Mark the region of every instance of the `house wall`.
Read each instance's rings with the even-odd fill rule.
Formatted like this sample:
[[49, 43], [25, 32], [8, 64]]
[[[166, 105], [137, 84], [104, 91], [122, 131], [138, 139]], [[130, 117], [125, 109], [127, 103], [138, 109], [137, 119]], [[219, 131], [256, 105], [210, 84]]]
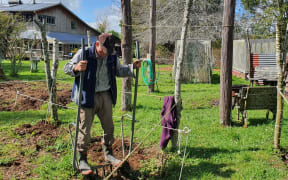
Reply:
[[[51, 24], [47, 24], [47, 31], [54, 32], [58, 32], [76, 34], [80, 34], [85, 35], [87, 34], [87, 30], [90, 30], [91, 36], [96, 36], [98, 35], [96, 31], [88, 26], [72, 14], [67, 10], [59, 5], [54, 7], [43, 10], [37, 12], [37, 15], [41, 15], [54, 16], [55, 18], [55, 25]], [[28, 22], [27, 24], [26, 22], [26, 29], [36, 29], [36, 27], [32, 22]], [[72, 29], [71, 26], [71, 22], [75, 22], [76, 28], [77, 29]], [[34, 15], [34, 18], [36, 18], [36, 15]]]

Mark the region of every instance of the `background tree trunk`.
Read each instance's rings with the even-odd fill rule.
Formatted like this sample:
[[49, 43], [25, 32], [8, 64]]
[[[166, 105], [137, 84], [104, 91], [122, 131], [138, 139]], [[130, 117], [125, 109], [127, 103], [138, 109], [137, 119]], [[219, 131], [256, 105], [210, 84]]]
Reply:
[[[122, 30], [122, 45], [121, 43], [122, 51], [122, 62], [124, 65], [127, 64], [131, 64], [132, 60], [132, 28], [131, 5], [131, 1], [129, 0], [121, 0], [122, 16], [122, 21], [123, 25]], [[131, 103], [131, 96], [132, 98], [131, 90], [132, 78], [128, 77], [130, 78], [123, 78], [122, 81], [122, 101], [121, 110], [124, 111], [131, 111], [132, 108]]]
[[224, 4], [223, 25], [222, 39], [221, 62], [221, 67], [220, 90], [220, 124], [224, 126], [230, 126], [231, 122], [231, 116], [232, 94], [232, 73], [233, 51], [233, 34], [234, 26], [235, 4], [235, 0], [224, 0]]
[[[174, 95], [177, 111], [177, 129], [180, 123], [182, 107], [181, 90], [181, 73], [183, 64], [183, 60], [185, 55], [186, 39], [188, 26], [189, 22], [189, 16], [191, 11], [192, 3], [193, 5], [193, 0], [186, 0], [185, 8], [184, 13], [183, 25], [182, 26], [181, 39], [179, 52], [179, 56], [177, 58], [177, 64], [175, 76], [175, 90]], [[174, 149], [177, 145], [178, 135], [177, 131], [173, 131], [172, 137], [171, 142], [172, 140], [172, 146]]]
[[156, 62], [155, 58], [156, 42], [156, 0], [150, 0], [150, 37], [149, 52], [152, 64], [153, 79], [152, 80], [153, 83], [148, 87], [148, 92], [154, 92], [155, 84], [155, 76], [156, 78], [155, 71], [155, 66]]

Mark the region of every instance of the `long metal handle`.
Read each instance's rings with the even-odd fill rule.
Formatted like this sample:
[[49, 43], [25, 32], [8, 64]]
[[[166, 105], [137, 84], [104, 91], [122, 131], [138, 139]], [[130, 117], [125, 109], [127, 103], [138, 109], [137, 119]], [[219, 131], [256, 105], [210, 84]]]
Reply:
[[[139, 68], [136, 67], [136, 74], [135, 83], [134, 94], [134, 98], [133, 111], [132, 122], [131, 135], [130, 142], [129, 153], [131, 153], [132, 149], [133, 142], [134, 130], [135, 121], [136, 107], [137, 98], [138, 82], [139, 72]], [[138, 61], [140, 58], [139, 46], [139, 42], [137, 40], [136, 43], [136, 57]]]
[[[83, 72], [80, 72], [80, 78], [79, 91], [78, 102], [77, 115], [76, 128], [75, 133], [75, 137], [73, 151], [73, 167], [76, 171], [78, 169], [77, 156], [77, 149], [76, 151], [78, 138], [79, 131], [80, 113], [81, 104], [82, 98], [82, 91], [83, 87], [84, 75], [85, 71], [81, 71]], [[81, 41], [82, 55], [82, 59], [85, 60], [85, 47], [84, 38], [82, 38]]]

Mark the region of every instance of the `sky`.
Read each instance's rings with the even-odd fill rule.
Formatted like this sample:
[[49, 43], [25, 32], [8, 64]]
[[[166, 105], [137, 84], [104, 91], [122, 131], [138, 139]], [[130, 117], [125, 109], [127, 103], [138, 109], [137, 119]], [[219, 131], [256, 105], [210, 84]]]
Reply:
[[[107, 19], [109, 26], [108, 25], [108, 30], [112, 30], [116, 31], [120, 33], [121, 29], [119, 25], [121, 18], [121, 10], [116, 6], [120, 6], [119, 1], [121, 0], [36, 0], [36, 3], [47, 2], [60, 2], [66, 6], [68, 8], [81, 19], [84, 21], [88, 24], [95, 28], [97, 27], [97, 22], [98, 22], [104, 19]], [[23, 3], [31, 3], [34, 1], [32, 0], [22, 0]], [[8, 0], [0, 0], [1, 3], [6, 4], [7, 4]]]

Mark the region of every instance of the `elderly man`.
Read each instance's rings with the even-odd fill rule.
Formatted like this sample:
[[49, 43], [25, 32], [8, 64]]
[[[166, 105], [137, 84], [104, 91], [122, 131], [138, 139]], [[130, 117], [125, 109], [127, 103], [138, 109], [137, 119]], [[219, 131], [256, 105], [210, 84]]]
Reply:
[[115, 42], [111, 34], [103, 33], [98, 37], [98, 41], [90, 48], [85, 50], [86, 57], [84, 61], [82, 55], [82, 50], [79, 50], [71, 60], [65, 65], [64, 69], [65, 73], [75, 77], [74, 85], [73, 86], [71, 99], [77, 103], [78, 92], [77, 92], [80, 80], [79, 72], [85, 71], [83, 86], [83, 97], [81, 103], [79, 131], [77, 149], [79, 153], [79, 169], [83, 175], [91, 174], [92, 172], [91, 168], [87, 162], [87, 153], [90, 140], [90, 132], [95, 113], [100, 120], [103, 131], [103, 138], [102, 147], [104, 152], [105, 160], [115, 166], [119, 165], [121, 161], [113, 156], [112, 150], [114, 128], [112, 117], [112, 107], [116, 105], [117, 93], [116, 76], [123, 77], [133, 77], [133, 68], [140, 68], [141, 64], [141, 61], [136, 61], [132, 64], [128, 65], [121, 65], [114, 52], [114, 46]]

